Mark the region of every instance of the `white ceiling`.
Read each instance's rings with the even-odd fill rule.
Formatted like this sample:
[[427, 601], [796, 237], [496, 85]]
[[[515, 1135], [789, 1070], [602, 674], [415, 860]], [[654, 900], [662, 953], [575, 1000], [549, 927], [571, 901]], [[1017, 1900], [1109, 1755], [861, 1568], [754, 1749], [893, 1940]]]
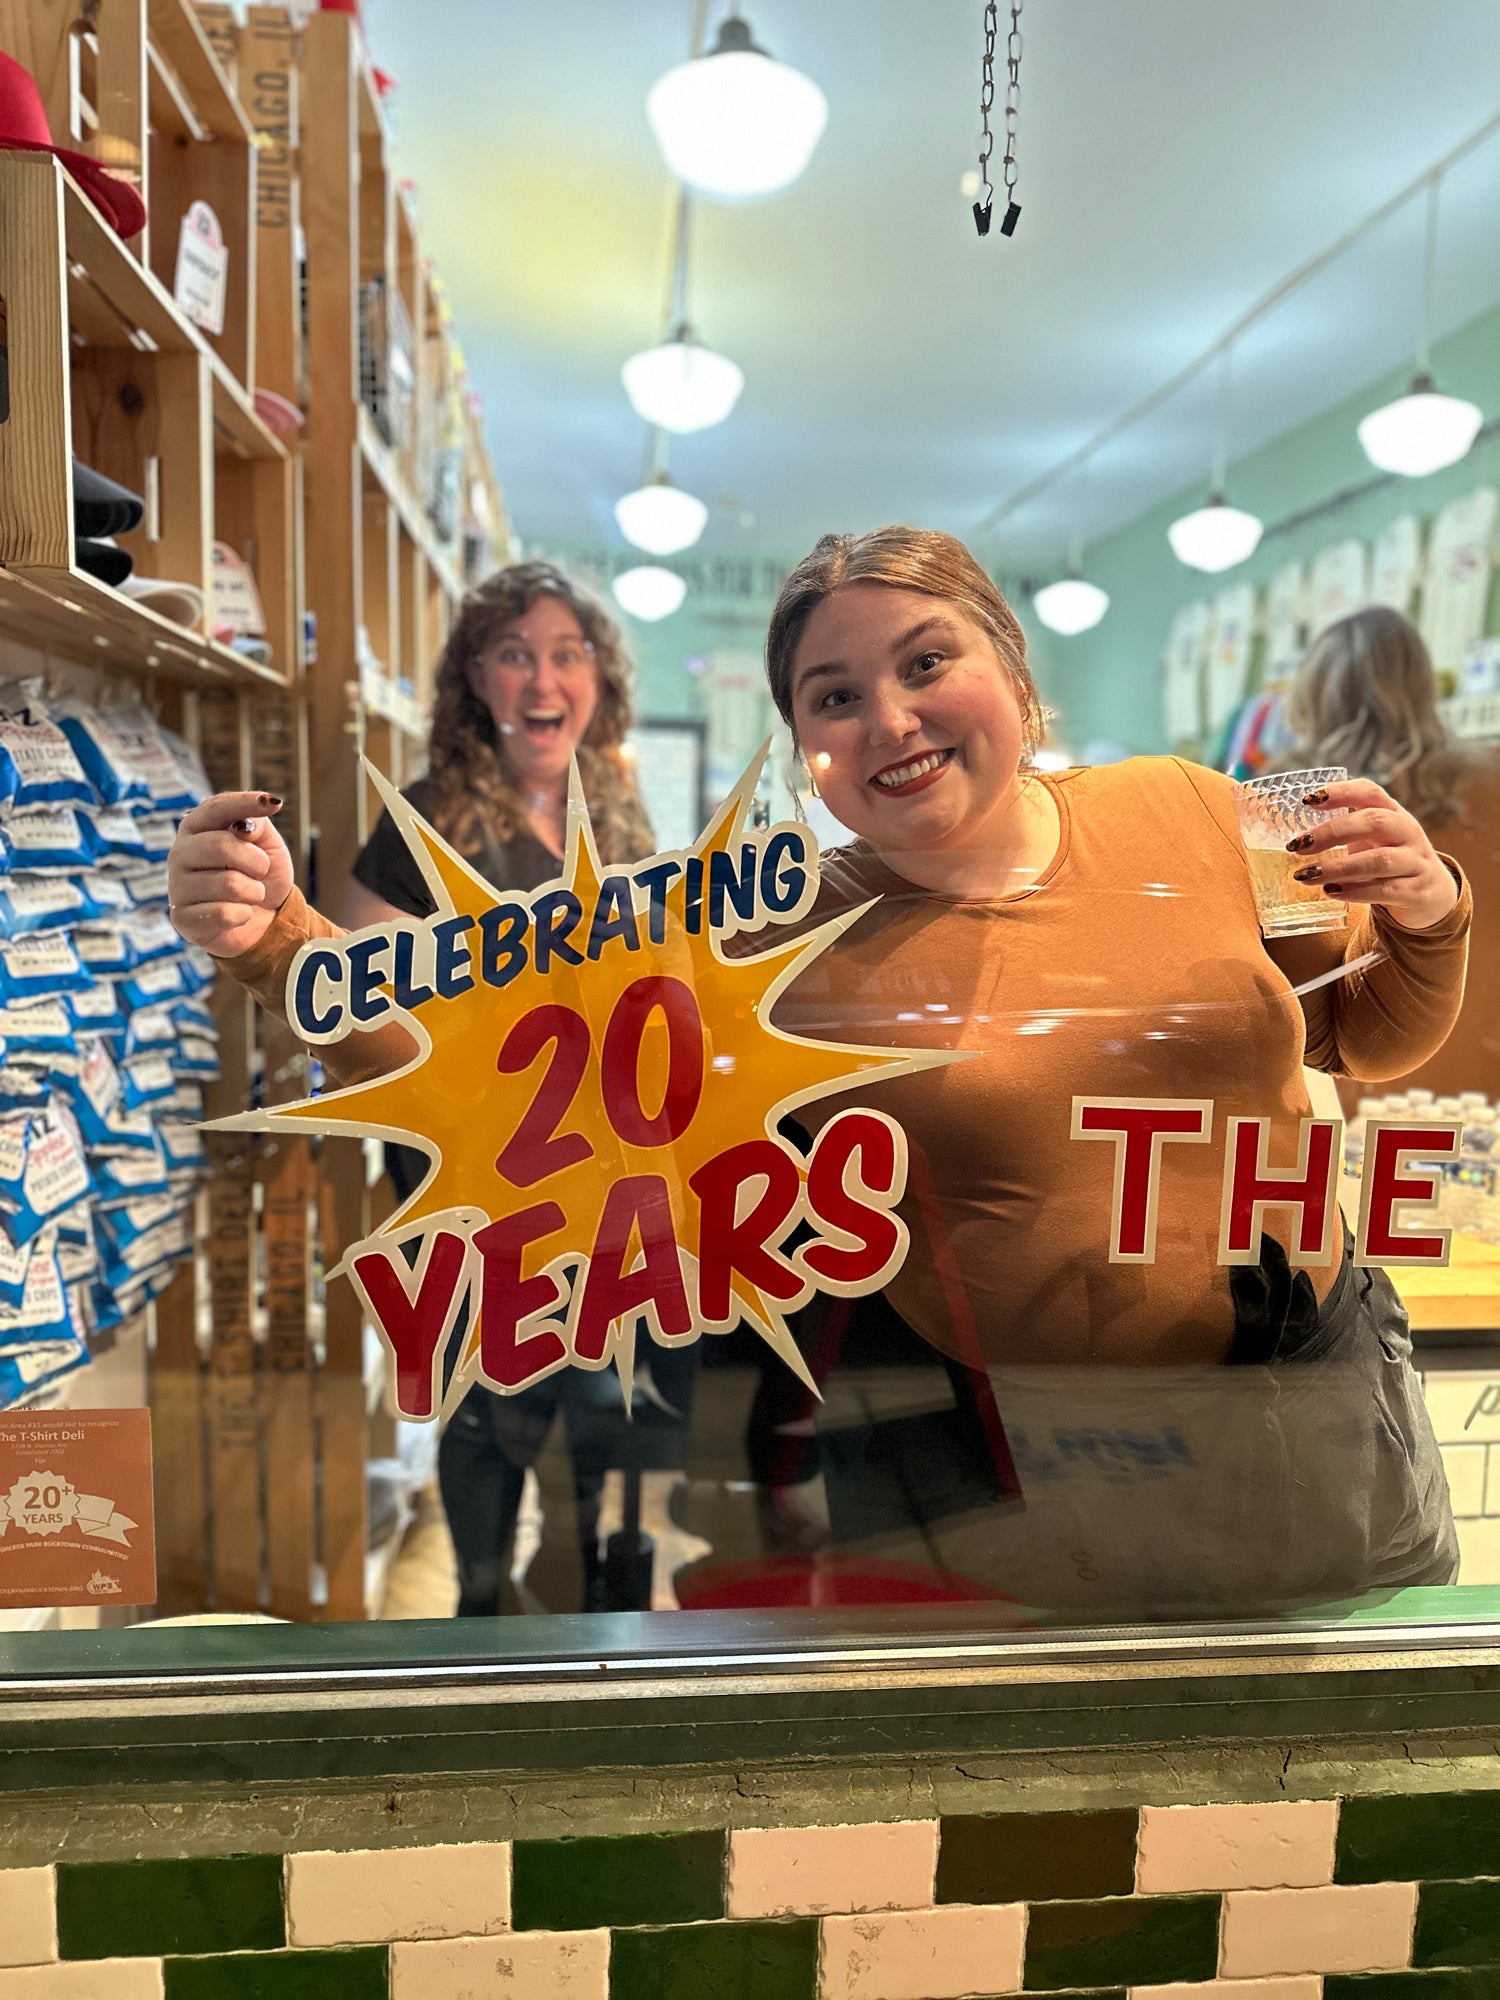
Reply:
[[[745, 368], [748, 387], [727, 424], [674, 444], [673, 476], [715, 505], [704, 549], [799, 551], [821, 532], [905, 519], [974, 537], [994, 507], [1207, 346], [1253, 299], [1418, 173], [1500, 106], [1500, 6], [1484, 0], [1036, 0], [1025, 10], [1019, 232], [979, 241], [959, 181], [976, 147], [981, 0], [746, 0], [757, 40], [819, 81], [830, 101], [829, 128], [807, 175], [787, 194], [749, 207], [699, 206], [691, 306], [702, 335]], [[426, 243], [446, 281], [518, 529], [527, 537], [617, 540], [610, 507], [640, 476], [644, 437], [619, 384], [620, 361], [659, 336], [668, 260], [670, 185], [643, 115], [646, 89], [688, 50], [691, 0], [365, 1], [373, 58], [396, 75], [400, 169], [416, 180]], [[1415, 203], [1265, 323], [1237, 354], [1231, 450], [1239, 454], [1403, 362], [1415, 341], [1421, 205]], [[1089, 478], [1083, 527], [1093, 537], [1206, 472], [1211, 394], [1206, 379], [1106, 452]], [[1455, 170], [1446, 193], [1437, 322], [1450, 329], [1500, 299], [1500, 137]], [[982, 546], [1004, 562], [1057, 560], [1074, 502], [1055, 490]]]

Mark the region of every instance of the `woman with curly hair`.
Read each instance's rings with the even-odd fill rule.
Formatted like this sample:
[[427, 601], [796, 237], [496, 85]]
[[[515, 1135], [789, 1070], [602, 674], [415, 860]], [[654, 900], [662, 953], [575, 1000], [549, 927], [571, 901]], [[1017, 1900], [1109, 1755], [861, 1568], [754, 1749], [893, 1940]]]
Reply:
[[[499, 890], [527, 891], [553, 878], [563, 855], [569, 768], [575, 753], [602, 857], [615, 862], [639, 859], [652, 851], [652, 838], [623, 749], [631, 718], [628, 659], [615, 621], [551, 563], [527, 562], [500, 569], [466, 595], [437, 666], [428, 775], [406, 789], [405, 798]], [[435, 905], [389, 813], [384, 813], [355, 864], [342, 915], [351, 929], [399, 915], [426, 917]]]

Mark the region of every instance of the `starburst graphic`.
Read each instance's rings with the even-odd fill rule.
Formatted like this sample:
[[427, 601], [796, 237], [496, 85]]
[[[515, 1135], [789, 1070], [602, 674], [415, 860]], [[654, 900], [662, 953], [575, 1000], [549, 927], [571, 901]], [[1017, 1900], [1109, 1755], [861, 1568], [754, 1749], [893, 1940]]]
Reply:
[[[411, 1033], [417, 1051], [399, 1070], [305, 1100], [219, 1121], [219, 1127], [296, 1128], [396, 1141], [426, 1154], [431, 1170], [408, 1202], [342, 1260], [384, 1335], [397, 1345], [368, 1274], [397, 1273], [396, 1306], [436, 1296], [421, 1365], [436, 1371], [466, 1296], [474, 1305], [442, 1406], [449, 1411], [475, 1379], [507, 1392], [564, 1365], [616, 1366], [628, 1400], [638, 1331], [675, 1346], [746, 1320], [811, 1387], [786, 1317], [817, 1288], [852, 1295], [883, 1285], [905, 1256], [906, 1228], [893, 1211], [905, 1185], [905, 1139], [893, 1121], [869, 1110], [847, 1113], [821, 1176], [818, 1151], [841, 1120], [825, 1125], [810, 1159], [777, 1134], [778, 1121], [799, 1107], [862, 1083], [947, 1064], [955, 1056], [795, 1037], [769, 1019], [784, 989], [871, 906], [866, 904], [779, 942], [761, 936], [725, 951], [722, 936], [806, 917], [817, 891], [817, 845], [806, 827], [746, 830], [763, 751], [690, 850], [618, 867], [601, 864], [576, 768], [572, 775], [565, 857], [558, 881], [520, 896], [492, 886], [367, 765], [437, 904], [433, 918], [367, 930], [315, 948], [361, 967], [365, 990]], [[507, 1380], [485, 1365], [485, 1322], [505, 1288], [489, 1268], [490, 1247], [506, 1240], [515, 1350], [530, 1358]], [[288, 1014], [297, 1023], [295, 986], [306, 946], [288, 981]], [[391, 1252], [416, 1243], [414, 1267]]]

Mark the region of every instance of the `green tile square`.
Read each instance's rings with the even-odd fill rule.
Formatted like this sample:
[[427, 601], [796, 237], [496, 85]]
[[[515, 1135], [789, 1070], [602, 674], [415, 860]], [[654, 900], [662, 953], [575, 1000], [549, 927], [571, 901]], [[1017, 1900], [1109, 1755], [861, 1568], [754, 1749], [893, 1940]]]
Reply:
[[164, 1964], [165, 2000], [389, 2000], [388, 1947], [383, 1946], [284, 1951], [246, 1955], [167, 1958]]
[[727, 1833], [720, 1829], [699, 1833], [516, 1841], [512, 1858], [512, 1928], [562, 1930], [691, 1923], [724, 1917]]
[[1129, 1897], [1100, 1900], [1039, 1903], [1029, 1911], [1024, 1982], [1027, 1991], [1212, 1980], [1217, 1968], [1220, 1903], [1219, 1896]]
[[1493, 2000], [1500, 1991], [1500, 1967], [1469, 1970], [1449, 1969], [1399, 1971], [1360, 1975], [1324, 1975], [1324, 2000]]
[[942, 1817], [935, 1890], [937, 1903], [996, 1903], [1109, 1897], [1130, 1894], [1134, 1884], [1138, 1813], [1133, 1809]]
[[1500, 1876], [1500, 1791], [1457, 1794], [1403, 1795], [1343, 1799], [1340, 1812], [1334, 1881], [1344, 1883]]
[[1500, 1966], [1500, 1879], [1464, 1881], [1426, 1882], [1420, 1884], [1412, 1960], [1415, 1967]]
[[216, 1858], [58, 1864], [57, 1873], [57, 1917], [60, 1956], [65, 1959], [175, 1955], [275, 1949], [286, 1945], [281, 1855], [258, 1854]]
[[815, 2000], [819, 1931], [816, 1919], [696, 1924], [666, 1929], [617, 1930], [611, 1940], [609, 2000]]

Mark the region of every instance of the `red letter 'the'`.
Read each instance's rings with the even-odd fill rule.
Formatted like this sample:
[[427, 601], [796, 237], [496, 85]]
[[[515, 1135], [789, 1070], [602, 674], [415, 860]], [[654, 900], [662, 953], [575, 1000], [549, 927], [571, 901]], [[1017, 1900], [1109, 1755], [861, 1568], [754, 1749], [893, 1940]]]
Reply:
[[1211, 1135], [1212, 1101], [1074, 1097], [1071, 1136], [1075, 1139], [1111, 1139], [1116, 1149], [1109, 1262], [1116, 1263], [1147, 1263], [1154, 1262], [1162, 1144], [1168, 1141], [1207, 1142]]
[[1356, 1265], [1404, 1266], [1448, 1264], [1451, 1233], [1446, 1227], [1424, 1235], [1398, 1225], [1396, 1217], [1397, 1204], [1432, 1204], [1436, 1199], [1438, 1173], [1418, 1167], [1416, 1172], [1401, 1172], [1413, 1154], [1423, 1163], [1457, 1155], [1461, 1144], [1462, 1121], [1415, 1124], [1374, 1120], [1365, 1125], [1360, 1214], [1353, 1260]]
[[1219, 1251], [1220, 1264], [1240, 1265], [1258, 1263], [1261, 1222], [1266, 1208], [1288, 1208], [1297, 1211], [1297, 1228], [1287, 1256], [1292, 1266], [1326, 1266], [1334, 1256], [1334, 1219], [1337, 1197], [1335, 1166], [1340, 1121], [1308, 1118], [1300, 1121], [1297, 1163], [1291, 1170], [1274, 1171], [1267, 1168], [1266, 1154], [1272, 1121], [1264, 1118], [1231, 1117], [1226, 1145]]

